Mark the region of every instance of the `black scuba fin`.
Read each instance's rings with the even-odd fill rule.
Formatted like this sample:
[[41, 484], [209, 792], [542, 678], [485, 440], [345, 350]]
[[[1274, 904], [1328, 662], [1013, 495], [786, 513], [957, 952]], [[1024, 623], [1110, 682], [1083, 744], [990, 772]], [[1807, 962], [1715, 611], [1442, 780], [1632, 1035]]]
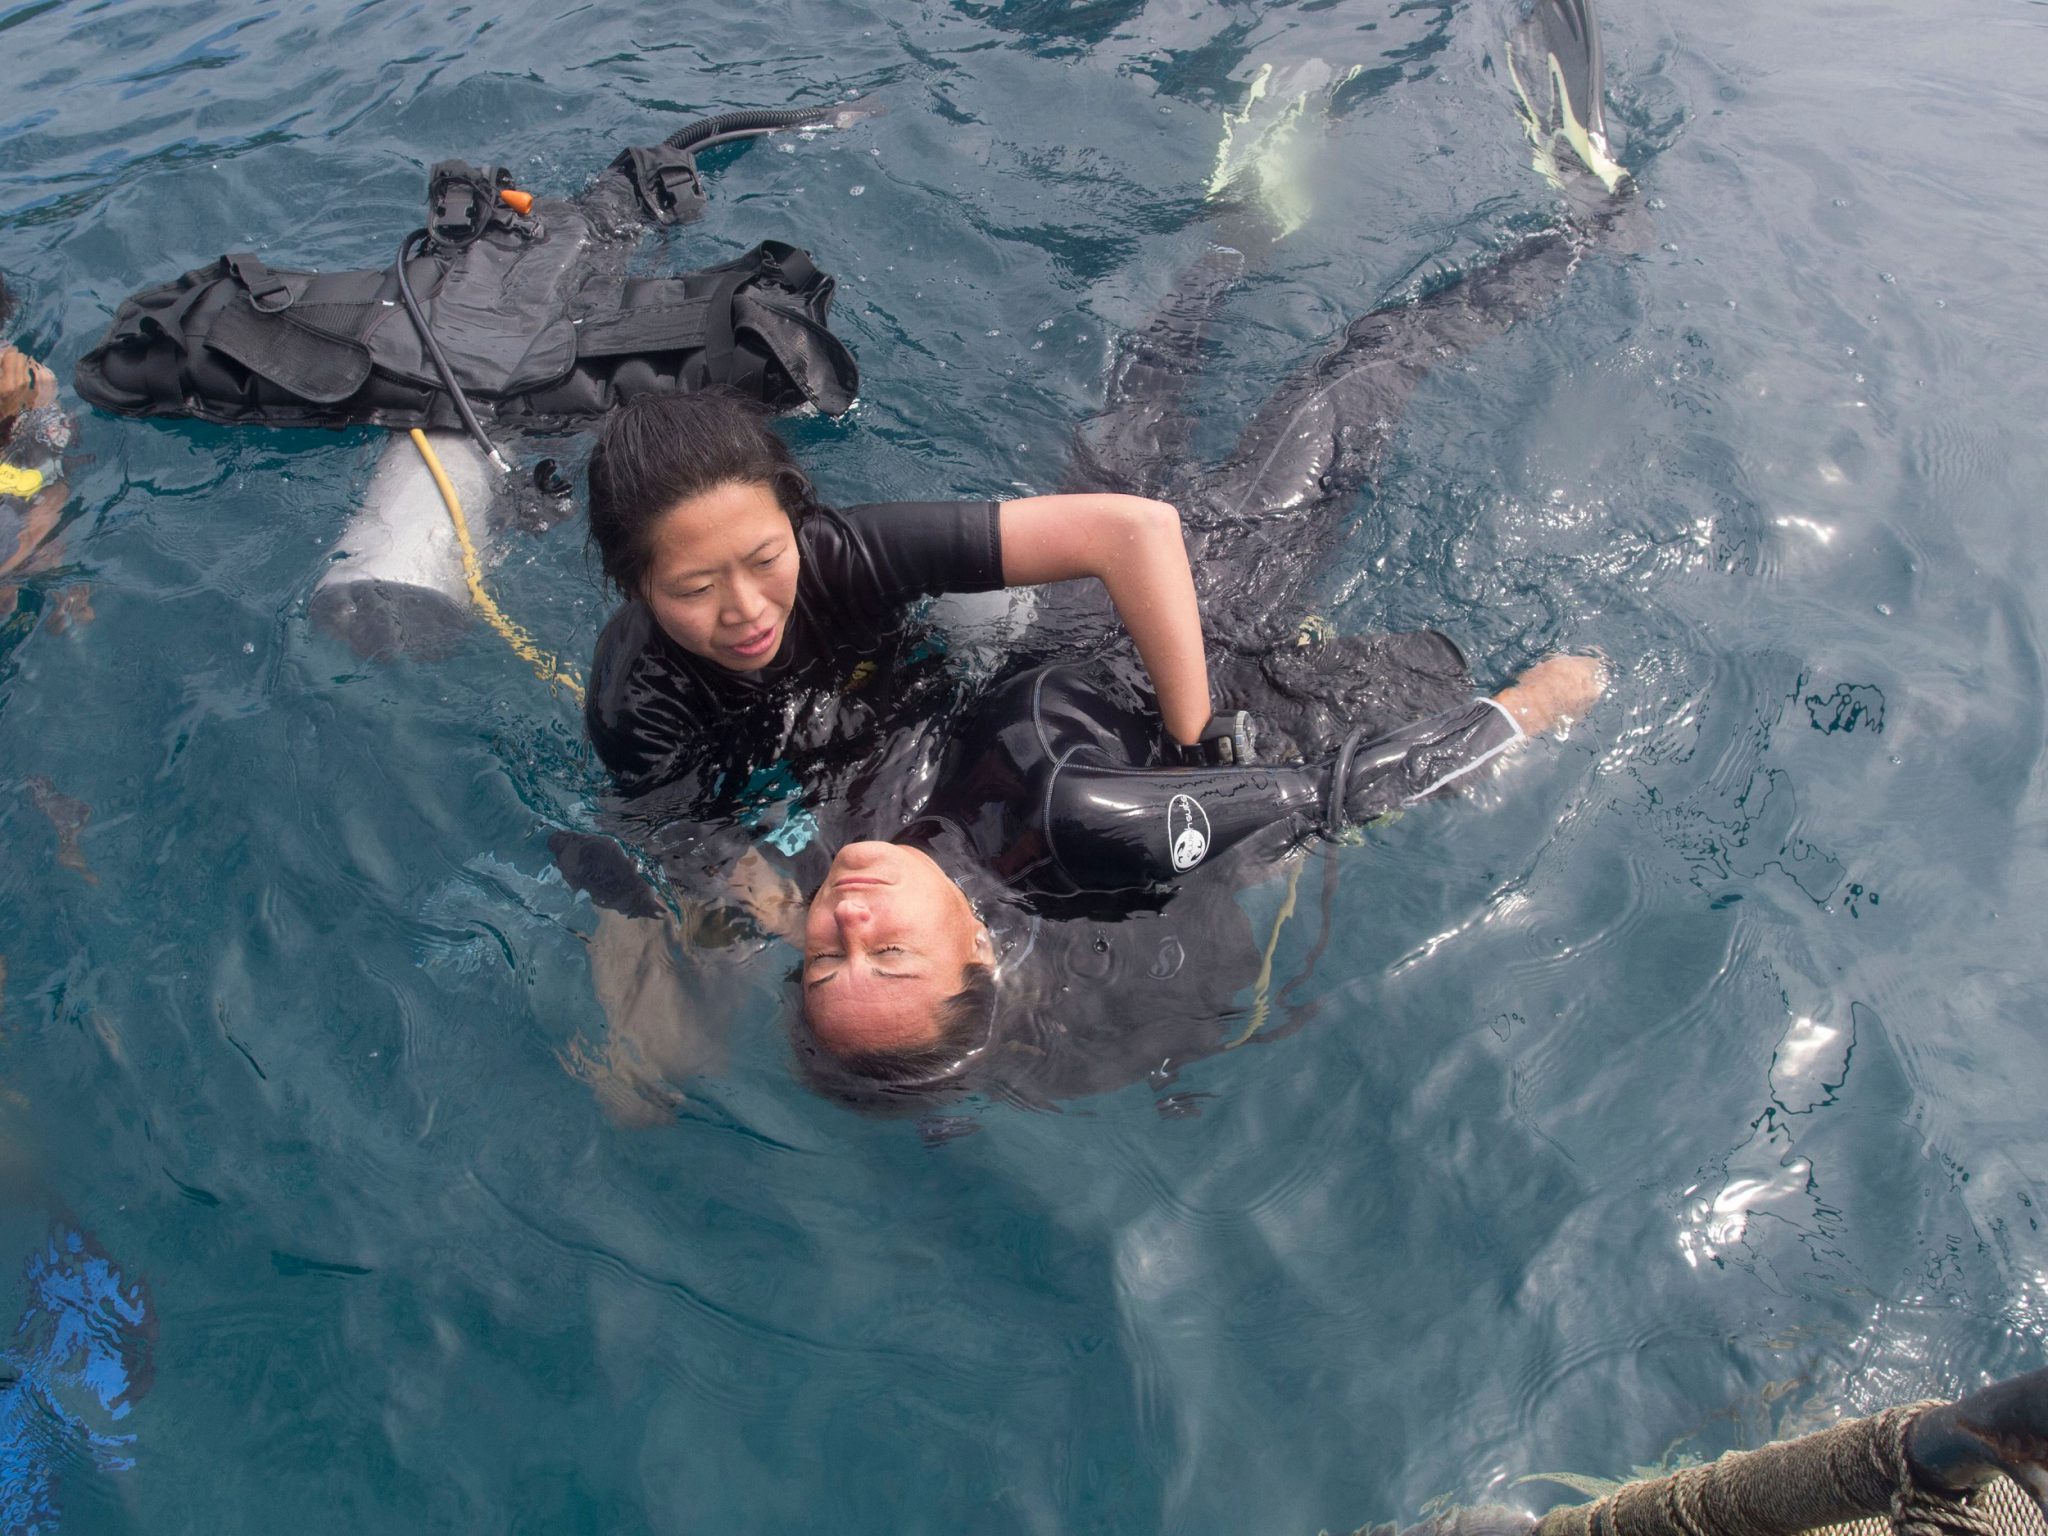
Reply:
[[1524, 123], [1535, 149], [1535, 167], [1558, 187], [1565, 184], [1555, 150], [1561, 140], [1572, 156], [1612, 194], [1621, 190], [1629, 175], [1611, 156], [1604, 118], [1602, 52], [1591, 0], [1529, 0], [1505, 41], [1507, 67]]
[[1224, 130], [1205, 197], [1212, 202], [1235, 201], [1257, 210], [1267, 228], [1262, 238], [1248, 241], [1244, 232], [1233, 233], [1231, 243], [1265, 244], [1285, 238], [1305, 225], [1311, 210], [1305, 167], [1314, 147], [1303, 125], [1321, 120], [1335, 94], [1361, 72], [1361, 66], [1334, 67], [1318, 57], [1259, 63], [1248, 85], [1246, 99], [1238, 110], [1224, 112]]

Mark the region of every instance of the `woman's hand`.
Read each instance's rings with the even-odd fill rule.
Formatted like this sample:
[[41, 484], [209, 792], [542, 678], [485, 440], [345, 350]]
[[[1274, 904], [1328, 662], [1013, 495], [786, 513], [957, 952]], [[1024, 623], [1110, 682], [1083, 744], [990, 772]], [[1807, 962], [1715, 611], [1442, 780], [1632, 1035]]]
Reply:
[[559, 1055], [568, 1073], [590, 1084], [606, 1113], [623, 1125], [651, 1126], [669, 1122], [688, 1099], [683, 1086], [694, 1077], [723, 1074], [728, 1062], [727, 1039], [733, 999], [716, 991], [707, 994], [705, 973], [679, 960], [679, 936], [672, 916], [632, 917], [600, 905], [596, 930], [588, 942], [592, 982], [606, 1019], [604, 1038], [594, 1041], [579, 1033]]
[[1607, 680], [1605, 661], [1593, 655], [1559, 655], [1548, 657], [1526, 670], [1515, 682], [1495, 696], [1530, 736], [1539, 735], [1584, 715], [1604, 692]]
[[764, 933], [776, 935], [793, 944], [801, 944], [807, 904], [800, 889], [783, 874], [772, 868], [756, 849], [749, 847], [727, 875], [727, 891]]
[[1192, 745], [1211, 717], [1212, 709], [1199, 610], [1177, 509], [1163, 502], [1112, 492], [1026, 498], [1001, 504], [1002, 574], [1007, 585], [1018, 586], [1092, 577], [1104, 582], [1119, 617], [1135, 642], [1157, 692], [1161, 717], [1169, 734], [1182, 745]]

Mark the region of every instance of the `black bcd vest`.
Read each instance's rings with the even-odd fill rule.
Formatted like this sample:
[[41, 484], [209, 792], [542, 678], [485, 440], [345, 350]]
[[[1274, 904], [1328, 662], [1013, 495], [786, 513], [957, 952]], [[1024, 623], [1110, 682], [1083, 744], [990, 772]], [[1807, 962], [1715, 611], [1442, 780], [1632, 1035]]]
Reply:
[[[690, 154], [659, 147], [627, 151], [577, 200], [538, 198], [521, 214], [495, 195], [512, 184], [507, 172], [444, 161], [430, 178], [430, 226], [405, 269], [419, 306], [478, 418], [512, 427], [557, 428], [588, 421], [637, 395], [724, 387], [779, 409], [809, 402], [830, 415], [845, 411], [858, 388], [857, 365], [826, 324], [835, 284], [802, 250], [773, 240], [718, 266], [675, 276], [634, 276], [625, 270], [639, 218], [666, 225], [695, 216], [704, 198]], [[327, 273], [276, 269], [243, 252], [125, 300], [104, 339], [78, 363], [76, 390], [94, 406], [124, 414], [291, 427], [461, 428], [460, 416], [400, 297], [395, 269]]]

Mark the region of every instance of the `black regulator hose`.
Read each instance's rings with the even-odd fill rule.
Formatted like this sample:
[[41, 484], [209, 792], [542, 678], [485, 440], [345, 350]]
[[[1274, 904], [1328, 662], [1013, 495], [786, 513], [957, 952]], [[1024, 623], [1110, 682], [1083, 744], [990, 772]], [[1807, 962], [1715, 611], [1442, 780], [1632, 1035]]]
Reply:
[[714, 115], [684, 126], [663, 141], [667, 147], [678, 150], [696, 150], [740, 138], [751, 137], [791, 128], [817, 126], [844, 127], [860, 118], [873, 115], [878, 109], [856, 102], [816, 107], [776, 109], [742, 109]]
[[1334, 760], [1321, 832], [1327, 837], [1336, 840], [1353, 824], [1346, 800], [1352, 768], [1358, 748], [1365, 739], [1366, 729], [1360, 726], [1349, 732], [1342, 742]]
[[465, 428], [489, 460], [503, 473], [510, 473], [510, 467], [483, 429], [454, 375], [453, 369], [422, 312], [412, 289], [406, 269], [408, 259], [416, 242], [424, 243], [429, 237], [429, 231], [423, 228], [413, 232], [402, 242], [394, 269], [400, 294], [408, 316], [435, 366]]

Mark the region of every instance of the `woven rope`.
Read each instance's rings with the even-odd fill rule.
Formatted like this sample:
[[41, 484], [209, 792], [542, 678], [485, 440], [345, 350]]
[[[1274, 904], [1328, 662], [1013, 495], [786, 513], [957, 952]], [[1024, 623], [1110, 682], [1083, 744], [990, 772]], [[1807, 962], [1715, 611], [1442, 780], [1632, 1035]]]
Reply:
[[1923, 1488], [1913, 1479], [1905, 1449], [1906, 1431], [1916, 1413], [1933, 1404], [1921, 1402], [1755, 1451], [1729, 1453], [1715, 1462], [1624, 1487], [1592, 1504], [1553, 1509], [1539, 1523], [1536, 1536], [1795, 1536], [1806, 1531], [1822, 1536], [2048, 1536], [2038, 1509], [2020, 1488], [2003, 1478], [1963, 1499]]

